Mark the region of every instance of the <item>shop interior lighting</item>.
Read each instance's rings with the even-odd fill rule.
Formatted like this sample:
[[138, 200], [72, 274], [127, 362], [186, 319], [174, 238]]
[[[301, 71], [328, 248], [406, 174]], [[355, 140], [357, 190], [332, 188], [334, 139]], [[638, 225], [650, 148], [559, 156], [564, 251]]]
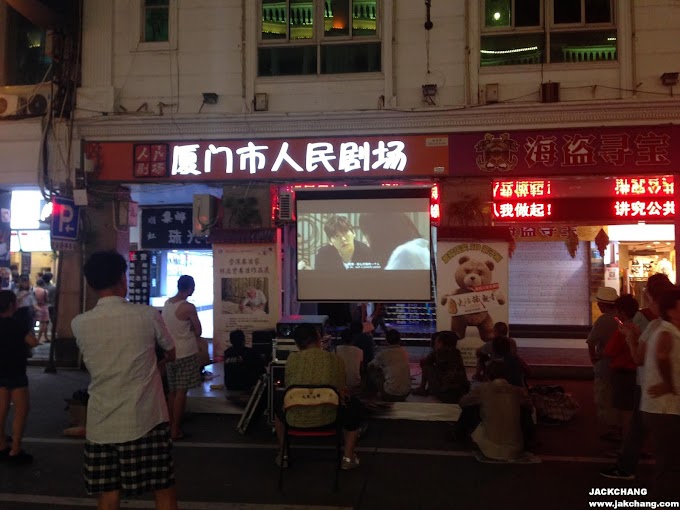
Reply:
[[531, 46], [533, 47], [517, 48], [505, 50], [480, 50], [480, 53], [485, 54], [490, 54], [497, 55], [517, 53], [523, 52], [534, 51], [538, 50], [538, 46]]

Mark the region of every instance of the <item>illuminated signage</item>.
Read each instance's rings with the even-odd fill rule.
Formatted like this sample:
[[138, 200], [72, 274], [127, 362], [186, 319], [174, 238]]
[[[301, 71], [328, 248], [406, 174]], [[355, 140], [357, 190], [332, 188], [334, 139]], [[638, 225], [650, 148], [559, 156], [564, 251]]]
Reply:
[[680, 164], [680, 147], [678, 141], [680, 130], [677, 126], [626, 126], [544, 130], [498, 131], [456, 134], [450, 136], [450, 164], [452, 176], [467, 176], [488, 174], [544, 177], [548, 175], [630, 175], [666, 172]]
[[611, 222], [645, 221], [650, 222], [672, 222], [675, 215], [675, 202], [673, 198], [660, 198], [639, 198], [635, 197], [622, 199], [613, 197], [593, 198], [567, 198], [556, 200], [550, 200], [498, 201], [493, 203], [492, 212], [495, 221], [499, 223], [510, 222], [577, 222], [581, 224]]
[[531, 199], [547, 199], [589, 197], [641, 197], [658, 198], [674, 196], [674, 180], [672, 175], [659, 176], [598, 178], [577, 178], [529, 179], [493, 180], [493, 200], [512, 201], [521, 201]]
[[429, 178], [448, 173], [449, 150], [447, 137], [434, 137], [426, 135], [392, 135], [269, 139], [126, 142], [88, 142], [84, 148], [85, 163], [92, 171], [92, 180], [122, 182], [145, 180], [173, 182], [255, 180], [305, 181], [373, 178], [396, 179], [407, 177]]

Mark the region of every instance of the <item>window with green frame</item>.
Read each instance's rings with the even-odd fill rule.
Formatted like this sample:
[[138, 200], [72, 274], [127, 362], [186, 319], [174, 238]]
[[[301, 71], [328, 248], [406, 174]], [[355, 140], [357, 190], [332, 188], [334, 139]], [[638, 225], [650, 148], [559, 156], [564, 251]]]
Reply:
[[381, 71], [381, 43], [379, 29], [379, 0], [261, 0], [260, 37], [258, 52], [258, 76], [305, 75], [376, 72]]
[[605, 62], [617, 60], [617, 30], [614, 17], [615, 0], [483, 0], [480, 54], [480, 66], [520, 65], [550, 63]]
[[143, 0], [143, 26], [141, 42], [169, 42], [169, 28], [170, 8], [169, 4], [170, 0]]

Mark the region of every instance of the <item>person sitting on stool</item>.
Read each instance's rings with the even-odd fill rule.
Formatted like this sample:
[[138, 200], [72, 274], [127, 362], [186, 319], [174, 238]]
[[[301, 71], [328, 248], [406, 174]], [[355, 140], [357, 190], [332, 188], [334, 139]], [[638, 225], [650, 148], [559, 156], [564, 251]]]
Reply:
[[245, 346], [246, 337], [242, 330], [235, 330], [230, 333], [230, 342], [231, 346], [224, 352], [224, 384], [227, 395], [227, 399], [240, 402], [250, 394], [258, 379], [265, 371], [263, 360], [257, 355], [253, 349]]

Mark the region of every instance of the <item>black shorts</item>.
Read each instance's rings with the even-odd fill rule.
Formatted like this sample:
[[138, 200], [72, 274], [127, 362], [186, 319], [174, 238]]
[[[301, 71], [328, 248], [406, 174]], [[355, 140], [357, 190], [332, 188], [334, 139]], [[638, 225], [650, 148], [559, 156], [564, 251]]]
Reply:
[[86, 440], [84, 455], [84, 475], [86, 491], [91, 495], [120, 490], [125, 494], [132, 495], [169, 488], [175, 484], [173, 460], [171, 454], [172, 445], [168, 423], [161, 423], [138, 440], [114, 444], [97, 444]]
[[636, 371], [627, 369], [612, 369], [611, 379], [612, 381], [612, 399], [614, 408], [623, 411], [633, 411], [636, 407], [635, 391], [636, 385]]
[[12, 390], [23, 388], [28, 386], [28, 379], [26, 373], [21, 375], [9, 376], [0, 376], [0, 388], [6, 388], [11, 391]]

